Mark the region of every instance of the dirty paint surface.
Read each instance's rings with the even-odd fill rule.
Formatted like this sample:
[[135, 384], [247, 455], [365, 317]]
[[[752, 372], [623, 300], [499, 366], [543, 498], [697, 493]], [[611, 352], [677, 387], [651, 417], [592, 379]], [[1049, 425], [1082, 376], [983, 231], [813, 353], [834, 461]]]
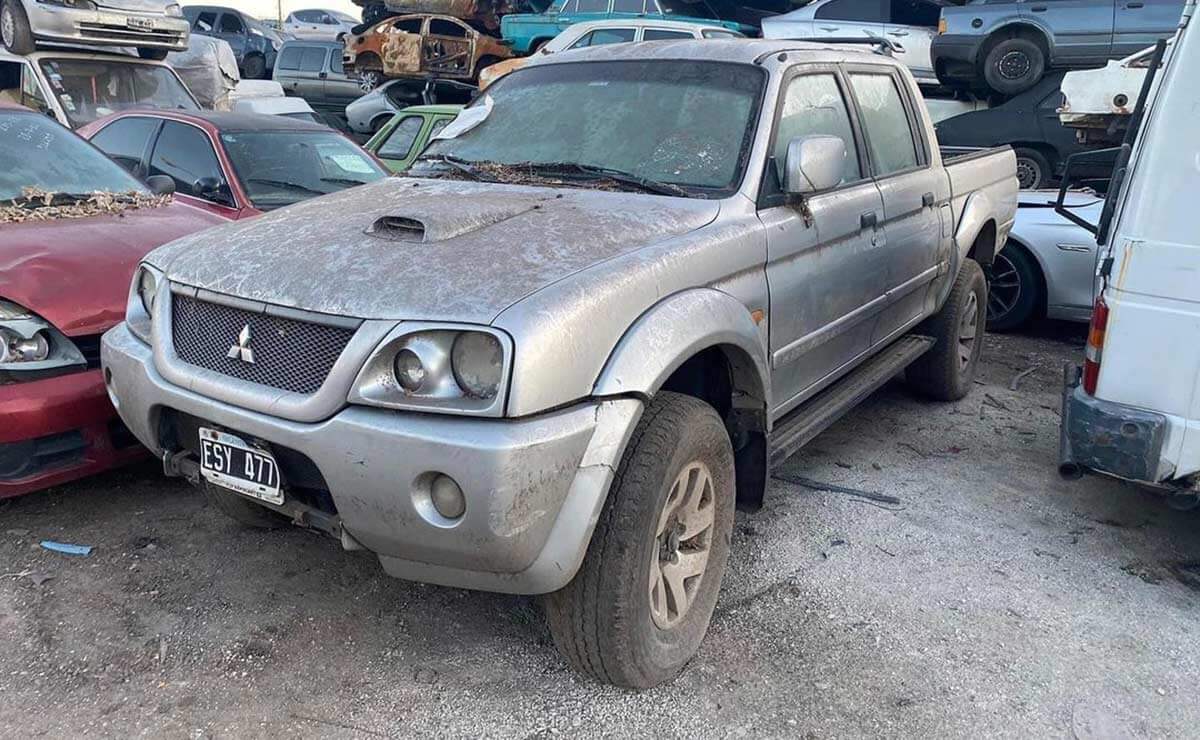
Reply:
[[24, 188], [21, 197], [6, 201], [0, 201], [0, 224], [30, 221], [46, 221], [102, 215], [114, 215], [132, 209], [161, 207], [172, 201], [169, 195], [158, 196], [135, 192], [123, 193], [97, 192], [83, 200], [65, 199], [62, 194], [46, 192], [32, 188]]

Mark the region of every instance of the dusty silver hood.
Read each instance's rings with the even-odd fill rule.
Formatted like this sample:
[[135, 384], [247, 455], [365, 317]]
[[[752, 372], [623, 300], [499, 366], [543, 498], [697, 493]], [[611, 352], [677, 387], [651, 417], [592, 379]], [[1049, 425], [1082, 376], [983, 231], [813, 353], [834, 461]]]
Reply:
[[361, 318], [432, 320], [486, 323], [521, 298], [593, 264], [711, 223], [720, 209], [715, 202], [621, 192], [525, 187], [443, 180], [389, 179], [305, 202], [248, 221], [223, 226], [167, 244], [146, 258], [173, 281], [272, 304]]

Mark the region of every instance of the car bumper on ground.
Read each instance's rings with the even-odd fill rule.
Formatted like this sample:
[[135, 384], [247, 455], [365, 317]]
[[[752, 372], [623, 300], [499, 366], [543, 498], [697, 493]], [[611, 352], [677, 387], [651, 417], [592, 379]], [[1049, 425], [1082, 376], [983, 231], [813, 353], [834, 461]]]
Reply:
[[[119, 412], [136, 437], [166, 460], [194, 459], [198, 426], [216, 428], [266, 446], [279, 463], [285, 497], [302, 501], [334, 525], [320, 527], [339, 534], [346, 548], [362, 547], [376, 553], [386, 571], [398, 577], [458, 587], [517, 593], [547, 593], [568, 584], [581, 562], [625, 444], [641, 412], [641, 401], [626, 399], [588, 402], [526, 419], [489, 419], [348, 406], [324, 421], [307, 423], [288, 421], [216, 401], [167, 382], [156, 370], [151, 349], [121, 324], [103, 337], [102, 358], [110, 393]], [[437, 473], [451, 477], [465, 495], [465, 513], [452, 522], [430, 513], [428, 484]]]
[[106, 395], [100, 370], [96, 369], [35, 381], [0, 385], [0, 409], [4, 409], [0, 428], [0, 499], [23, 494], [91, 475], [143, 456], [145, 452], [119, 421]]
[[92, 9], [81, 9], [41, 3], [28, 3], [30, 25], [35, 37], [43, 40], [84, 42], [95, 45], [161, 48], [176, 51], [186, 50], [189, 27], [186, 19], [169, 17], [159, 13], [145, 13], [106, 8]]
[[1080, 369], [1069, 365], [1065, 370], [1060, 438], [1060, 471], [1071, 478], [1085, 471], [1098, 472], [1131, 481], [1151, 484], [1161, 482], [1174, 467], [1162, 457], [1168, 430], [1168, 418], [1162, 414], [1100, 399], [1086, 393], [1080, 383]]
[[945, 34], [934, 37], [931, 47], [931, 57], [937, 78], [943, 82], [973, 79], [976, 75], [977, 65], [982, 38], [978, 36]]

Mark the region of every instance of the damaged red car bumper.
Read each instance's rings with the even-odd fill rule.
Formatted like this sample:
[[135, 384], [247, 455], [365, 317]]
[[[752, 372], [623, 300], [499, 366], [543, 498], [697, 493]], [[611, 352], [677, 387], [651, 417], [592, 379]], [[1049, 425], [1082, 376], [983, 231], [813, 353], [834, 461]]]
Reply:
[[40, 380], [0, 385], [0, 408], [4, 409], [3, 422], [0, 426], [0, 499], [18, 495], [70, 481], [115, 467], [148, 454], [121, 424], [106, 394], [100, 368], [96, 368]]

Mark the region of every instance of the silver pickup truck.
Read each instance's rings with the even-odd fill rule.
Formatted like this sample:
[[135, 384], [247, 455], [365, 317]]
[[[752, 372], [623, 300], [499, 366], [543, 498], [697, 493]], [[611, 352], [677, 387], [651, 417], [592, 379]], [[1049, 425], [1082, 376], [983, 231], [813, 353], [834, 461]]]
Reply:
[[771, 469], [902, 369], [915, 390], [938, 401], [962, 398], [970, 389], [981, 348], [987, 293], [984, 270], [1005, 242], [1018, 204], [1014, 156], [1007, 147], [944, 161], [911, 74], [890, 58], [855, 48], [790, 42], [700, 40], [613, 45], [562, 53], [502, 78], [441, 133], [410, 173], [175, 241], [150, 254], [134, 277], [125, 322], [104, 336], [102, 358], [111, 398], [134, 435], [161, 456], [166, 471], [202, 485], [218, 508], [250, 526], [299, 523], [333, 534], [347, 550], [368, 549], [393, 576], [467, 588], [542, 595], [556, 642], [571, 664], [604, 681], [644, 688], [671, 678], [697, 650], [714, 608], [728, 554], [735, 505], [759, 505]]

